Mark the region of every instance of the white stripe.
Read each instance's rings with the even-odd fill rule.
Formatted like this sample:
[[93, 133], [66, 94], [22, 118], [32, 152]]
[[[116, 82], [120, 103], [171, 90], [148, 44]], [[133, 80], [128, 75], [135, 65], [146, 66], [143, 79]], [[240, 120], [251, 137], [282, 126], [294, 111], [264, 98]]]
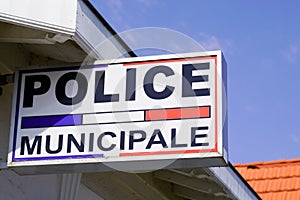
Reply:
[[144, 121], [144, 111], [134, 111], [130, 112], [122, 112], [108, 113], [90, 114], [84, 114], [83, 116], [82, 123], [85, 124], [105, 123], [112, 123], [123, 122], [140, 121]]
[[195, 89], [193, 90], [197, 89], [201, 89], [210, 88], [209, 82], [192, 82], [192, 89]]
[[209, 69], [205, 69], [207, 70], [192, 70], [192, 76], [198, 76], [209, 75], [209, 71], [210, 73]]

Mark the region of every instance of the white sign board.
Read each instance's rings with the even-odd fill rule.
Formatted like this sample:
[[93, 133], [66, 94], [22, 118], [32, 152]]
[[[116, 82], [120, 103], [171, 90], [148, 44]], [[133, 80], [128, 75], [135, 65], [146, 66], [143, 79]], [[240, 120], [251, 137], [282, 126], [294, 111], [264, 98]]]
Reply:
[[16, 81], [14, 112], [12, 118], [11, 146], [8, 166], [44, 165], [82, 163], [105, 163], [130, 161], [169, 160], [200, 158], [222, 158], [227, 162], [224, 148], [226, 137], [225, 113], [226, 107], [225, 89], [222, 78], [227, 73], [221, 51], [209, 52], [121, 59], [108, 62], [100, 61], [91, 66], [53, 68], [49, 69], [36, 69], [19, 71]]

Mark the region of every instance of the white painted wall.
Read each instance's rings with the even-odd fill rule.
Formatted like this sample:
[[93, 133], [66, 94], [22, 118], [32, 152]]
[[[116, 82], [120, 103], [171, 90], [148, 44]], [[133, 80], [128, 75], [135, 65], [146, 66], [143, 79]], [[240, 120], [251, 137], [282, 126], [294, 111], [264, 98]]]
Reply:
[[99, 196], [84, 185], [82, 184], [79, 185], [79, 186], [75, 200], [105, 200]]
[[[10, 170], [0, 171], [0, 199], [7, 200], [104, 200], [84, 185], [80, 183], [80, 178], [75, 174], [71, 174], [67, 176], [68, 181], [63, 181], [63, 175], [31, 175], [21, 176], [17, 174]], [[75, 187], [77, 183], [79, 186]]]
[[75, 32], [76, 22], [77, 0], [28, 0], [0, 0], [0, 19], [11, 23], [15, 23], [32, 27], [34, 27], [46, 30], [50, 30], [58, 32], [71, 34]]
[[60, 190], [61, 186], [61, 176], [57, 175], [43, 175], [25, 176], [21, 176], [15, 173], [10, 170], [5, 170], [0, 172], [0, 199], [7, 200], [36, 200], [40, 199], [47, 200], [55, 200], [59, 199]]

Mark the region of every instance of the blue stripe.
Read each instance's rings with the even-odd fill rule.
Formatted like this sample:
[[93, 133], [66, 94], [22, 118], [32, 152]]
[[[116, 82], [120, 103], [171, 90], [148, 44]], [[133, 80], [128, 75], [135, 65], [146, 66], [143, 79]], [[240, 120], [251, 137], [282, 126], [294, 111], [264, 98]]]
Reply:
[[97, 158], [101, 157], [100, 158], [104, 157], [104, 154], [89, 154], [85, 155], [81, 155], [59, 156], [40, 157], [35, 157], [19, 158], [13, 158], [14, 163], [15, 162], [30, 161], [46, 160], [50, 160], [67, 159], [79, 159], [83, 158], [81, 159], [88, 158]]
[[82, 123], [82, 116], [81, 114], [78, 114], [74, 115], [63, 115], [43, 116], [36, 116], [26, 117], [22, 117], [21, 126], [22, 129], [31, 128], [51, 127], [60, 126], [68, 126], [81, 125]]

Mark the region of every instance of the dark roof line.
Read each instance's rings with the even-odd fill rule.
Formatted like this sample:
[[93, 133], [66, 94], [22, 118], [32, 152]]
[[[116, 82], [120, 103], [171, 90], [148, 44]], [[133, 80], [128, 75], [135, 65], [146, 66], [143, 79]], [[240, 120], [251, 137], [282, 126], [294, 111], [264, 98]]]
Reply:
[[121, 45], [128, 53], [131, 57], [137, 57], [137, 56], [124, 41], [117, 33], [109, 24], [103, 17], [90, 2], [89, 0], [83, 0], [83, 1], [93, 13], [101, 22], [108, 30], [118, 41]]

